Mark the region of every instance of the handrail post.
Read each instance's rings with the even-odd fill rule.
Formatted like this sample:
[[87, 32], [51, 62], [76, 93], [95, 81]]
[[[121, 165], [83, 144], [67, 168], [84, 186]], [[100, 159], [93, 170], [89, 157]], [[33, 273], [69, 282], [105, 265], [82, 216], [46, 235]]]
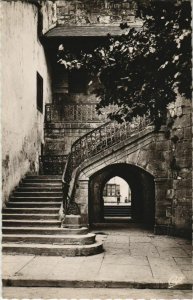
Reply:
[[68, 202], [68, 196], [69, 184], [67, 182], [63, 182], [62, 184], [63, 196], [63, 204], [64, 212], [65, 216], [67, 214]]

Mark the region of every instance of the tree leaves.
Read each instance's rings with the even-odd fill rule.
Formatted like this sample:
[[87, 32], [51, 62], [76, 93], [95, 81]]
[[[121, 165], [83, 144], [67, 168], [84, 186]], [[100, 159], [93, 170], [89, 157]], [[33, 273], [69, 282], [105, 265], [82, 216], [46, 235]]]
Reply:
[[[89, 54], [81, 54], [78, 59], [74, 57], [72, 53], [65, 53], [64, 47], [60, 47], [58, 54], [59, 58], [58, 62], [63, 64], [67, 69], [76, 68], [85, 68], [91, 75], [100, 77], [101, 87], [97, 92], [100, 101], [96, 108], [99, 110], [110, 105], [117, 105], [117, 109], [109, 113], [109, 117], [119, 121], [130, 120], [134, 117], [145, 114], [149, 115], [153, 122], [160, 125], [166, 111], [167, 105], [175, 100], [177, 90], [187, 98], [191, 98], [191, 2], [181, 0], [171, 1], [151, 1], [139, 0], [137, 14], [144, 20], [142, 29], [131, 28], [119, 38], [109, 36], [109, 41], [107, 45], [99, 47]], [[119, 25], [123, 29], [128, 28], [128, 25], [126, 23]]]

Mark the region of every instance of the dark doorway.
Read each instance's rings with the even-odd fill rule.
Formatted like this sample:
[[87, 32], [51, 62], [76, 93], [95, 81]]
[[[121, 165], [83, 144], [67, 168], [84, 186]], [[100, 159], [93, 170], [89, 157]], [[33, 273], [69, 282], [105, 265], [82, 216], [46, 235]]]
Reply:
[[97, 172], [90, 178], [89, 185], [89, 221], [90, 225], [107, 222], [107, 218], [105, 217], [104, 192], [105, 186], [108, 181], [114, 177], [118, 176], [126, 181], [130, 188], [131, 194], [131, 199], [130, 218], [129, 222], [144, 224], [150, 226], [154, 226], [155, 212], [155, 195], [154, 178], [152, 175], [141, 168], [133, 165], [127, 164], [114, 164], [104, 168]]

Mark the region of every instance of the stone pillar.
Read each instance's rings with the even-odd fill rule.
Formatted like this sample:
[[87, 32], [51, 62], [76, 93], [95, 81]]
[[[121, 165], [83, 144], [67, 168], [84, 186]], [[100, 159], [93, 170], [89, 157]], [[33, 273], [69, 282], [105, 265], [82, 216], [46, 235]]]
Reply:
[[75, 197], [75, 201], [78, 205], [80, 207], [81, 215], [81, 221], [82, 225], [87, 226], [88, 226], [88, 199], [89, 181], [87, 180], [78, 180], [77, 184]]
[[169, 234], [172, 229], [172, 194], [171, 196], [172, 190], [172, 179], [164, 178], [156, 178], [155, 181], [155, 220], [154, 233], [157, 234]]

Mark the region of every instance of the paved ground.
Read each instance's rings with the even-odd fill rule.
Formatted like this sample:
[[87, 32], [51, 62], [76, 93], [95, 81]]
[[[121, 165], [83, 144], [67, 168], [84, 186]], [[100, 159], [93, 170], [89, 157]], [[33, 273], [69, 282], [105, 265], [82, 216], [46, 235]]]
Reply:
[[192, 292], [185, 290], [181, 291], [177, 290], [160, 290], [152, 289], [154, 290], [144, 289], [110, 289], [104, 288], [100, 289], [88, 288], [87, 289], [83, 288], [78, 288], [74, 289], [70, 288], [17, 288], [13, 287], [11, 288], [4, 288], [3, 293], [3, 298], [10, 299], [43, 299], [116, 299], [162, 299], [192, 299]]
[[189, 289], [192, 282], [191, 247], [191, 242], [183, 239], [164, 236], [155, 236], [152, 232], [138, 229], [101, 229], [97, 231], [97, 240], [103, 240], [105, 252], [97, 255], [86, 257], [53, 257], [26, 255], [3, 255], [3, 273], [4, 283], [8, 285], [25, 286], [76, 287], [92, 288], [93, 287], [104, 288], [102, 287], [129, 288], [152, 288]]

